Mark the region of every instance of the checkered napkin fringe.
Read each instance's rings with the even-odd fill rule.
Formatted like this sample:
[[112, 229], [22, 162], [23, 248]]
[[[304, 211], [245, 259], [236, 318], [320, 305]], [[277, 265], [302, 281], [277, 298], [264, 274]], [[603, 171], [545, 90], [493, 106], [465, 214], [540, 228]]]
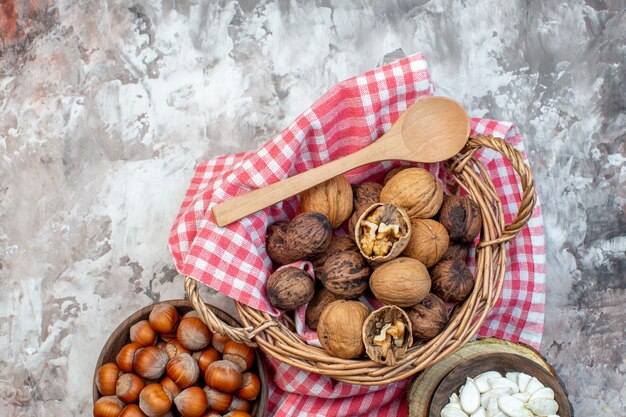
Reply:
[[[169, 245], [178, 271], [199, 281], [242, 303], [274, 315], [280, 314], [269, 304], [263, 287], [273, 266], [265, 250], [265, 230], [272, 222], [294, 218], [298, 211], [298, 199], [293, 197], [223, 228], [216, 227], [210, 209], [219, 202], [308, 170], [361, 149], [386, 132], [402, 111], [416, 100], [434, 94], [425, 58], [420, 54], [415, 54], [385, 66], [341, 82], [326, 93], [282, 132], [257, 150], [219, 157], [199, 164], [171, 231]], [[355, 386], [337, 382], [328, 377], [310, 373], [267, 358], [272, 379], [269, 401], [271, 416], [367, 416], [407, 415], [407, 407], [402, 398], [408, 381], [377, 387]], [[545, 294], [545, 249], [540, 206], [538, 202], [528, 225], [508, 244], [507, 271], [500, 299], [478, 332], [478, 337], [493, 336], [538, 347], [543, 329]], [[515, 218], [521, 199], [521, 192], [516, 175], [509, 162], [494, 150], [482, 149], [474, 155], [488, 171], [502, 200], [505, 220], [508, 224]], [[505, 139], [526, 157], [521, 137], [514, 124], [484, 119], [472, 119], [472, 134], [491, 135]], [[385, 171], [400, 163], [388, 161], [369, 165], [352, 171], [346, 176], [351, 183], [381, 178]], [[303, 308], [297, 312], [298, 329], [309, 341], [313, 338], [302, 323]], [[447, 175], [440, 164], [429, 164], [426, 168], [443, 180]]]

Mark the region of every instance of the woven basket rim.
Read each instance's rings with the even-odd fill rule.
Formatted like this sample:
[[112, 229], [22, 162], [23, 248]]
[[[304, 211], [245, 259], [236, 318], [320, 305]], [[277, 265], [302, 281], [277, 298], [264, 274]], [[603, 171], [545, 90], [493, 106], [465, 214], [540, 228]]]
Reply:
[[[208, 309], [199, 294], [197, 281], [189, 277], [185, 277], [185, 288], [191, 303], [211, 330], [227, 336], [236, 341], [260, 347], [263, 352], [278, 360], [301, 369], [329, 376], [343, 382], [359, 385], [384, 385], [404, 379], [440, 361], [466, 344], [477, 332], [498, 299], [502, 288], [506, 267], [506, 243], [511, 239], [526, 225], [532, 214], [536, 200], [536, 190], [530, 169], [519, 152], [504, 140], [491, 136], [476, 135], [470, 137], [464, 149], [445, 163], [452, 176], [463, 190], [478, 204], [483, 220], [483, 226], [475, 257], [475, 286], [468, 298], [454, 308], [449, 322], [443, 332], [426, 342], [412, 346], [405, 357], [394, 365], [383, 365], [367, 359], [341, 359], [332, 356], [321, 348], [310, 345], [293, 331], [293, 322], [288, 319], [277, 319], [269, 314], [234, 301], [244, 327], [233, 327], [223, 322]], [[502, 203], [486, 170], [473, 155], [481, 148], [493, 149], [509, 160], [519, 178], [522, 194], [521, 203], [515, 220], [506, 226], [504, 221]]]

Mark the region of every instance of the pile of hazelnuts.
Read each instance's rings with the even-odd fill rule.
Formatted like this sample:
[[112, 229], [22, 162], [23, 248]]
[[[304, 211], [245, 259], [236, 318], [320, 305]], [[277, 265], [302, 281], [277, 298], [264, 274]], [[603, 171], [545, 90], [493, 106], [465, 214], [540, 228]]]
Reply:
[[113, 362], [106, 363], [97, 370], [95, 380], [98, 391], [102, 396], [94, 404], [94, 417], [133, 417], [137, 416], [152, 417], [174, 416], [191, 417], [250, 417], [254, 401], [260, 393], [260, 378], [251, 371], [255, 358], [254, 349], [244, 344], [235, 342], [217, 333], [213, 334], [193, 310], [181, 317], [177, 308], [170, 304], [162, 303], [153, 308], [148, 319], [137, 322], [130, 329], [130, 342], [122, 347]]

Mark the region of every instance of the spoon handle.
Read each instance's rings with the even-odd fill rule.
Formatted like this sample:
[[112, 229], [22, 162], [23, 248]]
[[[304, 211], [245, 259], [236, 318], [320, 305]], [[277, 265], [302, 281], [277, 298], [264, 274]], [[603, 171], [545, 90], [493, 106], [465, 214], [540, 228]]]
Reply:
[[312, 187], [357, 167], [373, 162], [399, 158], [393, 147], [385, 146], [386, 141], [381, 138], [364, 148], [354, 153], [297, 175], [249, 192], [216, 205], [212, 209], [217, 226], [224, 226]]

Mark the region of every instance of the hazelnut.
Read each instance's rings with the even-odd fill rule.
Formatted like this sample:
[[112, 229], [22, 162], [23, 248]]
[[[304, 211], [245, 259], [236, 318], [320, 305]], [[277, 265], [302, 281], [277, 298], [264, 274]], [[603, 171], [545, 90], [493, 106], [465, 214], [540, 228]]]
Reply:
[[353, 205], [355, 210], [363, 209], [367, 208], [372, 205], [380, 202], [380, 193], [383, 187], [379, 184], [374, 182], [365, 182], [361, 184], [353, 186]]
[[365, 321], [363, 327], [362, 336], [366, 352], [369, 357], [376, 362], [388, 365], [394, 365], [398, 361], [404, 358], [407, 350], [412, 344], [411, 324], [407, 315], [403, 310], [395, 306], [386, 306], [371, 313]]
[[401, 307], [408, 307], [417, 304], [429, 293], [431, 285], [431, 280], [427, 270], [423, 263], [415, 259], [406, 257], [400, 257], [385, 263], [375, 269], [370, 278], [370, 287], [375, 297], [384, 303], [394, 305]]
[[315, 289], [313, 279], [307, 272], [297, 267], [288, 266], [279, 269], [270, 276], [267, 282], [266, 287], [267, 294], [272, 305], [278, 309], [287, 310], [293, 310], [298, 306], [306, 304], [312, 299]]
[[449, 239], [447, 231], [439, 222], [429, 219], [421, 219], [411, 218], [411, 236], [403, 254], [421, 261], [427, 268], [431, 267], [441, 259], [448, 246]]
[[290, 254], [287, 248], [285, 237], [289, 222], [280, 221], [272, 224], [268, 227], [266, 235], [266, 249], [269, 256], [273, 261], [281, 265], [288, 264], [297, 260]]
[[120, 369], [116, 363], [111, 362], [103, 364], [97, 371], [95, 378], [95, 383], [99, 393], [104, 396], [110, 396], [116, 394], [116, 385], [119, 377], [121, 373]]
[[311, 261], [315, 271], [317, 274], [319, 272], [328, 258], [336, 253], [350, 251], [359, 252], [358, 247], [352, 239], [345, 236], [333, 236], [330, 244], [327, 250], [323, 253]]
[[421, 340], [426, 340], [431, 339], [443, 331], [448, 323], [448, 312], [444, 301], [434, 294], [430, 293], [419, 303], [407, 309], [407, 313], [412, 326], [412, 333], [415, 338]]
[[362, 338], [362, 327], [365, 320], [369, 314], [369, 308], [362, 303], [357, 301], [351, 301], [339, 300], [332, 302], [322, 313], [318, 325], [317, 331], [320, 342], [323, 348], [332, 355], [339, 358], [348, 359], [361, 356], [365, 350]]
[[370, 267], [366, 259], [358, 252], [349, 251], [336, 253], [327, 259], [319, 274], [319, 278], [325, 288], [342, 298], [347, 299], [356, 297], [364, 293], [368, 285], [368, 281], [371, 271]]
[[211, 341], [212, 333], [200, 318], [193, 315], [185, 316], [180, 322], [177, 331], [177, 338], [181, 346], [191, 351], [194, 351], [206, 348]]
[[401, 166], [393, 168], [389, 171], [388, 171], [384, 178], [383, 183], [386, 185], [389, 181], [392, 178], [397, 174], [402, 171], [406, 169], [411, 168], [411, 166]]
[[402, 209], [390, 204], [385, 204], [377, 203], [365, 210], [359, 219], [355, 231], [355, 240], [360, 251], [365, 258], [375, 263], [381, 263], [392, 259], [398, 256], [406, 247], [409, 241], [411, 234], [411, 227], [410, 220], [406, 212]]
[[383, 188], [380, 195], [380, 199], [381, 203], [386, 203], [405, 208], [407, 213], [410, 217], [423, 218], [431, 218], [438, 212], [443, 200], [443, 190], [438, 180], [434, 176], [424, 169], [412, 167], [401, 171], [391, 178]]
[[460, 242], [453, 241], [451, 240], [448, 245], [448, 247], [442, 257], [442, 260], [449, 259], [458, 259], [466, 262], [467, 260], [469, 249], [468, 244]]
[[319, 213], [302, 213], [294, 218], [289, 224], [286, 231], [285, 237], [288, 253], [293, 254], [293, 258], [299, 260], [313, 258], [321, 254], [327, 250], [330, 244], [332, 236], [332, 228], [326, 216]]
[[452, 302], [459, 302], [465, 300], [472, 290], [474, 285], [474, 277], [464, 261], [457, 259], [449, 259], [440, 262], [433, 267], [431, 271], [433, 292], [445, 301]]
[[220, 360], [210, 364], [205, 371], [205, 381], [208, 387], [212, 388], [221, 392], [230, 394], [238, 390], [241, 386], [243, 380], [242, 373], [235, 363], [225, 360]]
[[450, 239], [468, 243], [473, 241], [478, 235], [482, 227], [482, 218], [478, 205], [467, 196], [457, 196], [454, 195], [445, 197], [439, 215], [439, 220], [448, 231]]
[[353, 195], [351, 186], [344, 176], [340, 175], [300, 193], [300, 208], [303, 213], [309, 212], [320, 213], [324, 214], [328, 219], [333, 229], [339, 227], [343, 222], [349, 218], [353, 207]]
[[316, 291], [311, 301], [308, 303], [306, 313], [306, 323], [312, 330], [316, 330], [317, 328], [320, 316], [323, 310], [334, 301], [341, 299], [341, 297], [325, 288]]
[[94, 417], [116, 417], [122, 412], [125, 404], [114, 395], [100, 397], [94, 404], [93, 411]]

